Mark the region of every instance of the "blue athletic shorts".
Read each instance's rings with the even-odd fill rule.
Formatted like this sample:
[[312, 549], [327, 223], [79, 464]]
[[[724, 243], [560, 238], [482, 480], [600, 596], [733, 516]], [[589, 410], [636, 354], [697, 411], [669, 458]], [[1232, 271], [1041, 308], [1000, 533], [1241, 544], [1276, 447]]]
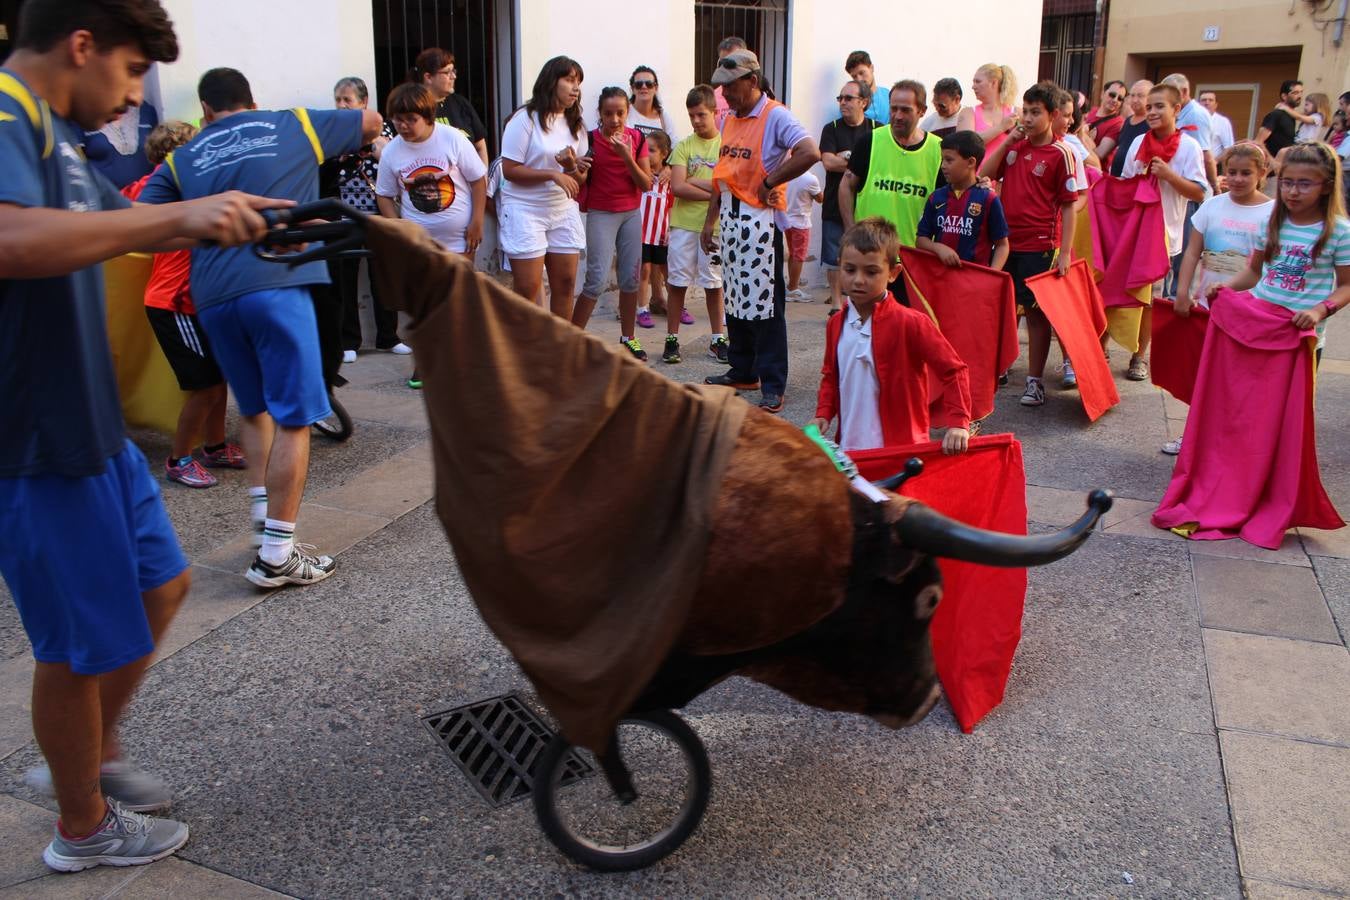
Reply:
[[77, 673], [91, 675], [107, 673], [151, 653], [154, 648], [141, 594], [159, 587], [181, 574], [188, 566], [161, 500], [159, 488], [141, 451], [128, 440], [123, 450], [108, 460], [104, 474], [80, 478], [52, 475], [0, 479], [0, 571], [13, 597], [38, 662], [67, 663]]
[[323, 374], [313, 302], [308, 286], [265, 290], [242, 295], [198, 311], [198, 319], [206, 332], [217, 361], [243, 415], [250, 417], [268, 411], [278, 424], [291, 427], [307, 426], [331, 415]]

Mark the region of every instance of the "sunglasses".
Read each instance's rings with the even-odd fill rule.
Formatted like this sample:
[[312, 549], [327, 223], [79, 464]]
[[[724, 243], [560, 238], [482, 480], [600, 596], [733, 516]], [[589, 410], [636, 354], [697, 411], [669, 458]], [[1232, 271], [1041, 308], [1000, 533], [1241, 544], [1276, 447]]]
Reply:
[[836, 97], [837, 102], [842, 102], [850, 100], [859, 100], [861, 99], [860, 95], [847, 95], [841, 94]]
[[1123, 99], [1125, 95], [1109, 92], [1107, 92], [1107, 97], [1113, 100], [1119, 100]]
[[647, 80], [636, 80], [631, 83], [635, 89], [639, 89], [652, 88], [656, 86], [656, 81], [652, 80]]

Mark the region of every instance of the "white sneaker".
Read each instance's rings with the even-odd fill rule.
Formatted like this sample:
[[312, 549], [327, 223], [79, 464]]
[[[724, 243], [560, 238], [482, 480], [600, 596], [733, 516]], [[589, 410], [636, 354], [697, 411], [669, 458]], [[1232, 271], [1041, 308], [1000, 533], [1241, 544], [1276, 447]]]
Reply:
[[810, 298], [805, 291], [799, 288], [799, 289], [788, 291], [785, 298], [787, 302], [811, 302]]
[[1181, 437], [1171, 440], [1162, 445], [1161, 452], [1167, 455], [1176, 456], [1181, 452], [1183, 439]]
[[1036, 407], [1043, 406], [1045, 402], [1044, 388], [1041, 380], [1028, 376], [1024, 392], [1020, 399], [1020, 404], [1029, 407]]
[[354, 350], [344, 350], [343, 353], [342, 360], [343, 364], [353, 363], [357, 361], [357, 352]]
[[413, 353], [413, 350], [403, 342], [399, 342], [389, 349], [389, 352], [399, 355], [409, 355]]

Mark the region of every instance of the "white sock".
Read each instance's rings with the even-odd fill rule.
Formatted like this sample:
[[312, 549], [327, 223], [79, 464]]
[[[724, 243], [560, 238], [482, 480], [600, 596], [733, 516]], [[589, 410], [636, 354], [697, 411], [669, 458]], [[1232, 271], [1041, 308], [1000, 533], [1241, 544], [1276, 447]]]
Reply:
[[678, 339], [678, 334], [674, 333], [668, 332], [667, 336], [667, 339], [673, 338]]
[[264, 485], [259, 487], [248, 487], [250, 506], [251, 519], [253, 523], [261, 522], [267, 518], [267, 491]]
[[263, 561], [273, 565], [279, 565], [289, 558], [294, 545], [295, 523], [266, 518], [263, 539], [263, 544], [259, 551], [259, 555]]
[[1027, 376], [1027, 384], [1036, 383], [1040, 383], [1043, 379], [1033, 376]]

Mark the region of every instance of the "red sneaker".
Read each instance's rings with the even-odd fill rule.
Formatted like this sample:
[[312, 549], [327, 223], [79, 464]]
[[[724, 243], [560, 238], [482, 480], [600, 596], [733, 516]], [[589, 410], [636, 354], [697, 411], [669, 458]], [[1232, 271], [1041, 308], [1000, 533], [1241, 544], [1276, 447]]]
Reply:
[[166, 478], [193, 488], [208, 488], [214, 486], [218, 483], [217, 479], [203, 468], [202, 464], [189, 456], [182, 465], [166, 462]]
[[204, 448], [201, 457], [202, 464], [210, 468], [224, 468], [243, 469], [247, 468], [247, 462], [242, 450], [239, 446], [232, 443], [227, 443], [217, 451], [207, 452]]

